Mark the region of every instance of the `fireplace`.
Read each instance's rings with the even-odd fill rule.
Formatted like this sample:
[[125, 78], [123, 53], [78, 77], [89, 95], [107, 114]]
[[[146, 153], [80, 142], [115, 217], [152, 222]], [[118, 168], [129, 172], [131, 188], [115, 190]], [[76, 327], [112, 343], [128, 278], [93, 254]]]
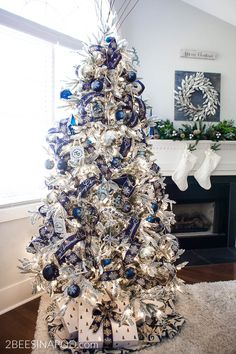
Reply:
[[179, 239], [180, 247], [187, 250], [193, 249], [235, 247], [236, 231], [236, 176], [211, 176], [212, 186], [210, 190], [206, 190], [201, 188], [193, 177], [188, 178], [189, 187], [185, 192], [180, 191], [170, 177], [166, 177], [165, 181], [166, 185], [166, 191], [171, 199], [177, 203], [172, 207], [176, 216], [176, 223], [172, 228], [172, 233]]
[[216, 202], [207, 202], [201, 203], [197, 202], [195, 203], [179, 203], [174, 205], [173, 210], [175, 214], [176, 218], [176, 224], [172, 228], [172, 233], [179, 237], [187, 235], [190, 237], [195, 237], [199, 235], [213, 235], [218, 233], [216, 225]]

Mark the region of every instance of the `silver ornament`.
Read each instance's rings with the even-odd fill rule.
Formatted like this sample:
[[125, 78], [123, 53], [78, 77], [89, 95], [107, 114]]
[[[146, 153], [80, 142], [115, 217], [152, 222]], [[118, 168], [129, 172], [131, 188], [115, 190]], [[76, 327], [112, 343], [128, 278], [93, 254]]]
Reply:
[[111, 131], [107, 131], [104, 135], [104, 144], [107, 146], [111, 146], [115, 140], [116, 138], [116, 133], [114, 131], [110, 130]]
[[79, 69], [79, 76], [81, 76], [85, 78], [88, 77], [92, 77], [94, 73], [94, 69], [92, 65], [86, 64], [82, 65]]
[[151, 246], [148, 246], [144, 247], [141, 249], [139, 254], [141, 258], [150, 258], [154, 256], [155, 254], [155, 249]]

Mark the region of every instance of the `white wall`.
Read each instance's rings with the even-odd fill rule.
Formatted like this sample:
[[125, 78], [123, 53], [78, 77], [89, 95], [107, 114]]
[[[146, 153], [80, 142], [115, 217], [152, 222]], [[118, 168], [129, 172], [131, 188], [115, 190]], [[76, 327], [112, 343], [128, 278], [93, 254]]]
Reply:
[[[144, 98], [149, 98], [149, 103], [153, 106], [155, 114], [158, 114], [159, 118], [169, 119], [173, 120], [174, 112], [174, 101], [173, 97], [174, 83], [174, 74], [175, 70], [200, 71], [221, 73], [221, 119], [234, 119], [236, 122], [236, 90], [235, 86], [236, 78], [236, 27], [220, 20], [213, 16], [207, 14], [179, 0], [140, 0], [137, 6], [124, 23], [121, 28], [123, 37], [127, 39], [130, 47], [134, 46], [137, 49], [140, 60], [139, 74], [143, 79], [146, 89], [144, 92]], [[218, 57], [215, 61], [209, 60], [191, 59], [179, 58], [180, 49], [196, 49], [212, 51], [218, 53]], [[122, 1], [120, 0], [115, 4], [118, 9]]]
[[[7, 210], [0, 209], [0, 236], [1, 246], [0, 269], [0, 314], [25, 302], [32, 298], [31, 285], [31, 279], [29, 279], [29, 275], [22, 275], [17, 267], [21, 264], [17, 261], [24, 257], [29, 258], [30, 254], [26, 252], [26, 248], [32, 236], [37, 234], [37, 225], [31, 225], [27, 210], [32, 210], [32, 206], [11, 208]], [[13, 220], [8, 220], [9, 219], [15, 219]]]

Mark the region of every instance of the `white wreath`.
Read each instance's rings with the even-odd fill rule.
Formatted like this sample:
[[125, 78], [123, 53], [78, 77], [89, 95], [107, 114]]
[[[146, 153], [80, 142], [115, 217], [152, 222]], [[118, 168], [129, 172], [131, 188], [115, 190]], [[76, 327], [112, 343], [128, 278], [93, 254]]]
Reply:
[[[175, 91], [175, 96], [176, 106], [178, 110], [183, 112], [185, 115], [190, 117], [190, 120], [205, 120], [209, 116], [214, 116], [216, 112], [217, 107], [220, 103], [218, 97], [218, 93], [213, 86], [209, 78], [206, 78], [202, 72], [198, 72], [195, 74], [190, 76], [186, 75], [185, 79], [183, 79], [181, 83], [181, 87], [179, 86], [177, 91]], [[191, 100], [191, 95], [196, 91], [201, 91], [203, 95], [204, 100], [202, 106], [198, 105], [194, 106]]]

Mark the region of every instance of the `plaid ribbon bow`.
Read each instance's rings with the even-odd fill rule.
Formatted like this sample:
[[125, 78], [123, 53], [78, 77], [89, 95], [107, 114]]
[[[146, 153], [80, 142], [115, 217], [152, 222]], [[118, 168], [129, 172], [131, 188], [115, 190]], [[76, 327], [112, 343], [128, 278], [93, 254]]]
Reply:
[[113, 336], [111, 320], [112, 319], [117, 322], [121, 322], [121, 314], [120, 314], [115, 311], [118, 307], [116, 303], [111, 301], [103, 301], [102, 299], [102, 303], [97, 305], [99, 306], [93, 310], [93, 316], [94, 318], [92, 323], [90, 327], [93, 331], [95, 334], [99, 329], [100, 327], [103, 323], [103, 344], [104, 348], [112, 348], [113, 344]]

